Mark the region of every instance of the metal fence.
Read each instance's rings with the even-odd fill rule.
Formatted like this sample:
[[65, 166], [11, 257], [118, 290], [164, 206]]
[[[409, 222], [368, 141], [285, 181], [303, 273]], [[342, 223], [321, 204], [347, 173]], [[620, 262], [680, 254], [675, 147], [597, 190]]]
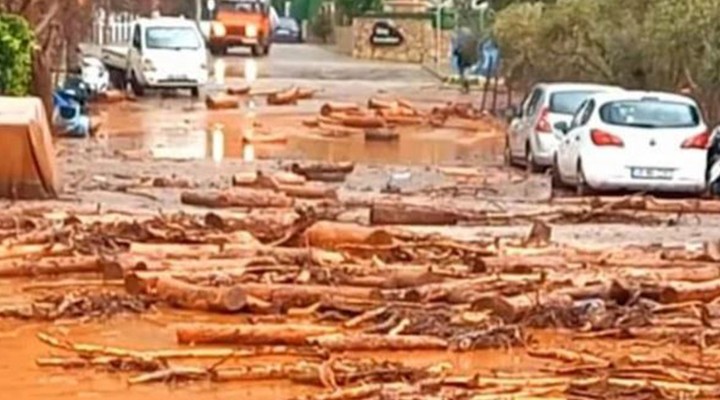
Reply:
[[93, 20], [93, 24], [90, 38], [92, 43], [98, 45], [111, 44], [129, 42], [132, 34], [132, 28], [133, 24], [139, 17], [139, 15], [126, 12], [109, 12], [103, 9], [98, 9], [95, 13]]

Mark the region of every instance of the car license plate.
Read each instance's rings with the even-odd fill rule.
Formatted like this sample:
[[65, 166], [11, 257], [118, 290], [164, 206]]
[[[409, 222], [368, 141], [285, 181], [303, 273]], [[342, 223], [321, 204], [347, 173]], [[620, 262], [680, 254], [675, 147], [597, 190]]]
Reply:
[[667, 180], [672, 179], [673, 175], [673, 169], [661, 168], [631, 168], [631, 177], [638, 179], [652, 179]]
[[176, 75], [171, 75], [168, 77], [172, 80], [187, 80], [187, 75], [175, 74]]
[[284, 29], [278, 29], [276, 32], [279, 34], [289, 34], [290, 32], [288, 30]]

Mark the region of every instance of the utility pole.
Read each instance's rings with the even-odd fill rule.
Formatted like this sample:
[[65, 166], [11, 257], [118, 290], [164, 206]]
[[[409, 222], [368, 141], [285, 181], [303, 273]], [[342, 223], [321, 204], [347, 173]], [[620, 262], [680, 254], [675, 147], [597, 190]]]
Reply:
[[195, 19], [198, 23], [202, 18], [202, 0], [195, 0]]

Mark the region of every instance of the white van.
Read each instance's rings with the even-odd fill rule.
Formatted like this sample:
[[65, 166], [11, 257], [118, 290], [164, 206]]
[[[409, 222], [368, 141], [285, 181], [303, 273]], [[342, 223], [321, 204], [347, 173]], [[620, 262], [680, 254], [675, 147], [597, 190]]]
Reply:
[[124, 88], [126, 83], [130, 84], [133, 91], [137, 96], [143, 96], [146, 89], [165, 88], [189, 89], [194, 97], [199, 96], [199, 90], [208, 81], [208, 56], [203, 37], [195, 22], [181, 18], [158, 17], [149, 19], [141, 19], [135, 22], [132, 30], [131, 43], [127, 46], [105, 46], [102, 50], [102, 60], [111, 73], [113, 83]]

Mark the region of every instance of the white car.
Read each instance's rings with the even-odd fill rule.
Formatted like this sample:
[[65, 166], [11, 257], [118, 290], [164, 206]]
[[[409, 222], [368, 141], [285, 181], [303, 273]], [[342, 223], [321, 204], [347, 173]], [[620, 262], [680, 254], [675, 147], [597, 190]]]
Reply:
[[142, 96], [146, 89], [190, 89], [193, 96], [197, 98], [200, 88], [208, 82], [208, 56], [204, 39], [195, 21], [174, 17], [141, 18], [133, 24], [130, 46], [105, 46], [102, 50], [102, 61], [110, 71], [116, 86], [124, 87], [125, 82], [129, 82], [136, 96]]
[[581, 195], [591, 190], [618, 190], [699, 193], [705, 191], [708, 153], [707, 149], [712, 138], [701, 112], [695, 101], [685, 96], [659, 92], [626, 91], [593, 95], [583, 102], [570, 123], [560, 122], [554, 126], [564, 134], [554, 158], [553, 173], [553, 187], [573, 185]]
[[603, 85], [580, 83], [542, 83], [535, 86], [526, 97], [511, 123], [506, 140], [505, 159], [511, 166], [520, 163], [525, 165], [530, 172], [538, 172], [551, 165], [561, 135], [554, 128], [555, 123], [563, 121], [569, 123], [578, 107], [588, 96], [602, 92], [623, 90], [617, 87]]

